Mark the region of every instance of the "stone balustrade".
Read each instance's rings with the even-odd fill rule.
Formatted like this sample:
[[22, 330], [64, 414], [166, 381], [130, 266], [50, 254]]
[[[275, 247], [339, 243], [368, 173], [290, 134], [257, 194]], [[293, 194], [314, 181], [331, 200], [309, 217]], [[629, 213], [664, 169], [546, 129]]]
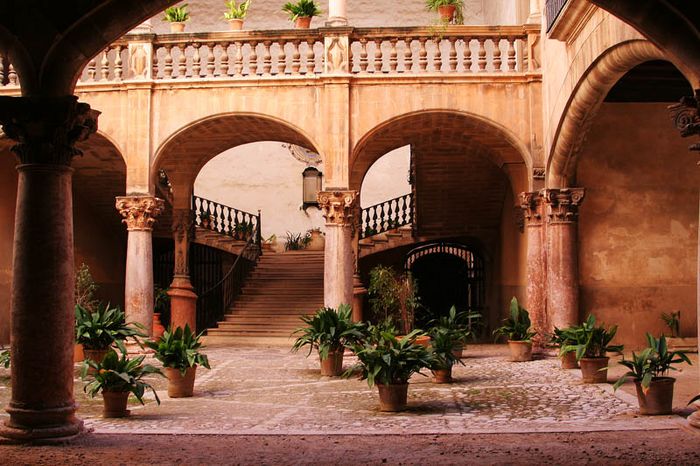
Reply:
[[[326, 28], [306, 30], [279, 30], [170, 34], [130, 34], [117, 41], [88, 63], [78, 80], [78, 85], [140, 80], [158, 81], [232, 79], [289, 79], [328, 75], [367, 76], [428, 75], [494, 73], [502, 74], [539, 72], [538, 48], [539, 28], [527, 26], [453, 26], [378, 28]], [[18, 74], [7, 58], [0, 55], [0, 87], [10, 88], [19, 86]]]

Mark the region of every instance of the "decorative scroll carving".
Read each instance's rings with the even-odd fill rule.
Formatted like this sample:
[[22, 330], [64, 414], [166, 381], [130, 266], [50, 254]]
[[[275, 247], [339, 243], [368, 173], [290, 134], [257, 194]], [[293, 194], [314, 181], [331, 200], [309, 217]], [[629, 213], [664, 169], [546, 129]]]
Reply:
[[585, 193], [584, 188], [565, 188], [561, 189], [552, 189], [544, 190], [544, 199], [548, 208], [547, 217], [549, 223], [573, 223], [577, 221], [578, 217], [578, 209], [583, 200]]
[[[675, 127], [679, 130], [682, 137], [687, 137], [695, 135], [700, 136], [700, 89], [695, 91], [695, 97], [683, 97], [679, 103], [668, 107], [672, 119]], [[700, 143], [695, 143], [688, 148], [692, 151], [696, 151], [700, 152]]]
[[11, 148], [22, 164], [42, 163], [47, 164], [70, 165], [73, 157], [83, 153], [74, 146], [78, 141], [84, 141], [97, 130], [97, 119], [100, 112], [91, 109], [88, 104], [78, 102], [76, 96], [66, 96], [53, 98], [15, 97], [0, 97], [0, 119], [5, 135], [18, 143]]
[[129, 231], [151, 231], [154, 223], [157, 216], [161, 214], [164, 208], [164, 201], [158, 198], [150, 196], [125, 196], [116, 198], [116, 207], [119, 212], [124, 218], [122, 221], [126, 224]]
[[524, 192], [520, 194], [520, 207], [523, 213], [525, 221], [527, 226], [540, 226], [542, 223], [542, 214], [543, 198], [541, 192]]
[[132, 79], [148, 79], [149, 55], [145, 48], [145, 44], [137, 43], [135, 44], [129, 44], [129, 65]]
[[319, 205], [323, 211], [324, 218], [326, 219], [326, 225], [348, 226], [352, 226], [356, 211], [355, 206], [358, 196], [358, 191], [323, 191], [318, 193], [318, 197]]

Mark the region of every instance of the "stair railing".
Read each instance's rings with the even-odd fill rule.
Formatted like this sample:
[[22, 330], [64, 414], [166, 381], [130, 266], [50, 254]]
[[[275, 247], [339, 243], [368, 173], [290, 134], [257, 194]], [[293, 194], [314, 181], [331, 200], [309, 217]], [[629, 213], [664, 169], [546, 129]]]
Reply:
[[361, 217], [362, 219], [362, 228], [360, 234], [360, 238], [366, 238], [381, 233], [395, 229], [402, 226], [412, 224], [413, 220], [413, 194], [411, 193], [362, 209]]
[[258, 260], [261, 255], [260, 236], [260, 231], [256, 228], [249, 237], [245, 245], [229, 270], [219, 282], [201, 294], [197, 301], [197, 330], [201, 331], [215, 326], [232, 306], [240, 294], [249, 275], [253, 271]]
[[256, 245], [260, 247], [262, 238], [261, 233], [261, 215], [259, 210], [257, 215], [217, 203], [217, 202], [196, 196], [192, 197], [192, 209], [194, 212], [195, 225], [233, 238], [242, 241], [247, 241], [252, 238]]

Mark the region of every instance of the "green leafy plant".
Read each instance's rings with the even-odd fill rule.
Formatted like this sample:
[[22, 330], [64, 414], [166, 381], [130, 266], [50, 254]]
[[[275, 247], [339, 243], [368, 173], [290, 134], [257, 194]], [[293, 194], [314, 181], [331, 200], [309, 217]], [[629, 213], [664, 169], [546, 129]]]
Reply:
[[510, 318], [503, 320], [503, 325], [492, 332], [496, 336], [506, 336], [509, 341], [527, 341], [537, 334], [531, 330], [531, 322], [528, 311], [519, 305], [517, 298], [513, 297], [510, 304]]
[[10, 350], [0, 350], [0, 366], [2, 366], [6, 369], [10, 367], [11, 361], [11, 357]]
[[413, 328], [415, 320], [415, 313], [419, 306], [419, 302], [417, 294], [417, 283], [410, 273], [398, 274], [391, 268], [379, 265], [371, 269], [368, 291], [370, 305], [375, 319], [379, 321], [391, 319], [398, 323], [399, 329], [405, 333], [409, 333]]
[[289, 251], [292, 250], [301, 250], [305, 249], [311, 241], [311, 236], [309, 233], [303, 234], [301, 233], [295, 234], [288, 232], [286, 234], [285, 246], [285, 250]]
[[462, 342], [458, 335], [448, 328], [442, 327], [435, 327], [428, 333], [431, 337], [431, 350], [434, 361], [431, 369], [448, 369], [458, 362], [462, 364], [464, 363], [453, 354], [453, 349]]
[[165, 16], [164, 15], [163, 21], [175, 23], [176, 22], [185, 22], [189, 20], [190, 16], [187, 10], [188, 4], [184, 4], [180, 6], [175, 6], [167, 8], [164, 12]]
[[376, 229], [369, 226], [366, 226], [364, 232], [364, 236], [367, 237], [373, 236], [377, 234], [377, 230]]
[[555, 327], [552, 335], [549, 335], [548, 340], [549, 346], [559, 349], [559, 356], [561, 356], [574, 350], [570, 349], [566, 351], [564, 349], [576, 343], [576, 335], [577, 327], [568, 327], [561, 329]]
[[652, 334], [647, 333], [646, 335], [649, 346], [643, 350], [638, 354], [632, 352], [632, 360], [628, 360], [624, 359], [618, 363], [630, 369], [626, 373], [621, 376], [614, 385], [614, 389], [618, 388], [626, 381], [628, 377], [632, 377], [640, 383], [645, 393], [647, 392], [652, 381], [660, 377], [666, 376], [670, 370], [677, 370], [673, 365], [684, 362], [692, 364], [684, 351], [669, 351], [667, 345], [665, 336], [661, 335], [658, 340]]
[[88, 266], [83, 262], [76, 271], [75, 280], [75, 303], [92, 312], [96, 309], [99, 303], [94, 297], [94, 295], [98, 288], [92, 276]]
[[[143, 364], [145, 356], [129, 359], [124, 350], [120, 358], [114, 350], [110, 350], [101, 363], [86, 359], [82, 366], [81, 377], [89, 382], [84, 386], [84, 392], [93, 397], [101, 391], [122, 392], [132, 392], [140, 403], [144, 404], [143, 398], [146, 389], [150, 389], [153, 393], [158, 404], [160, 404], [160, 400], [154, 388], [142, 379], [147, 375], [163, 375], [159, 369], [149, 364]], [[93, 373], [88, 373], [89, 368], [93, 368]]]
[[328, 359], [330, 352], [337, 351], [344, 347], [359, 342], [364, 336], [363, 332], [364, 324], [352, 322], [352, 315], [351, 306], [342, 303], [337, 310], [329, 307], [322, 307], [313, 315], [300, 317], [306, 326], [296, 330], [293, 334], [301, 334], [293, 344], [292, 351], [296, 352], [305, 346], [309, 346], [309, 352], [307, 356], [311, 354], [313, 349], [317, 349], [322, 360]]
[[251, 0], [247, 0], [243, 1], [239, 4], [236, 0], [230, 0], [225, 2], [227, 10], [224, 14], [224, 18], [228, 20], [235, 19], [245, 19], [251, 4]]
[[463, 15], [463, 0], [425, 0], [426, 9], [429, 11], [437, 11], [439, 7], [446, 6], [455, 6], [455, 22], [458, 24], [463, 24], [464, 20]]
[[662, 313], [661, 319], [662, 319], [671, 332], [671, 337], [680, 337], [680, 311], [676, 311], [669, 313]]
[[615, 325], [607, 329], [603, 326], [596, 326], [596, 320], [592, 313], [582, 325], [571, 327], [572, 334], [575, 342], [561, 347], [561, 354], [575, 350], [577, 360], [584, 358], [600, 358], [605, 357], [607, 352], [620, 352], [624, 349], [623, 345], [610, 345], [617, 332], [617, 326]]
[[209, 362], [207, 356], [199, 352], [202, 346], [200, 339], [203, 333], [196, 335], [190, 328], [186, 323], [184, 330], [182, 327], [178, 327], [173, 331], [171, 327], [162, 334], [157, 340], [145, 342], [146, 346], [156, 351], [154, 355], [166, 368], [172, 368], [179, 369], [182, 375], [186, 373], [188, 368], [196, 366], [202, 366], [210, 369]]
[[170, 297], [168, 293], [169, 289], [163, 289], [156, 285], [154, 288], [154, 311], [158, 313], [164, 314], [168, 312], [170, 308]]
[[109, 304], [98, 306], [96, 310], [92, 312], [78, 304], [75, 308], [75, 321], [76, 343], [82, 344], [85, 349], [92, 350], [104, 350], [115, 344], [121, 347], [124, 340], [131, 338], [139, 344], [138, 338], [147, 336], [142, 325], [138, 323], [125, 323], [125, 314], [117, 307], [111, 309]]
[[439, 317], [428, 322], [429, 332], [432, 336], [433, 331], [442, 331], [449, 332], [456, 344], [462, 343], [466, 342], [469, 338], [474, 336], [474, 327], [476, 327], [481, 317], [479, 313], [468, 311], [457, 311], [456, 306], [452, 305], [447, 315]]
[[342, 376], [347, 378], [359, 373], [361, 380], [366, 380], [370, 388], [376, 383], [385, 385], [394, 384], [406, 384], [413, 374], [418, 373], [423, 369], [433, 367], [435, 363], [434, 356], [423, 346], [415, 343], [415, 339], [423, 333], [417, 329], [401, 339], [397, 339], [396, 333], [386, 329], [369, 328], [368, 333], [373, 335], [362, 343], [353, 345], [353, 351], [358, 359], [358, 363], [346, 371]]
[[319, 16], [322, 12], [317, 3], [313, 0], [300, 0], [296, 2], [288, 2], [283, 5], [282, 11], [288, 13], [290, 21], [294, 21], [298, 18]]

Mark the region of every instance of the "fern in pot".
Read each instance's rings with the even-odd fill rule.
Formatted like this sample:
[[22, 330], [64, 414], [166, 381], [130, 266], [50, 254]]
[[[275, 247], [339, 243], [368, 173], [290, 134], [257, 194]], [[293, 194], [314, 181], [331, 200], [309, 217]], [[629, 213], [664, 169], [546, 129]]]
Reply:
[[511, 356], [511, 361], [516, 362], [532, 361], [532, 337], [537, 334], [531, 330], [531, 322], [528, 311], [520, 306], [517, 299], [513, 297], [510, 304], [510, 316], [502, 322], [504, 324], [493, 332], [495, 336], [506, 336]]
[[329, 307], [322, 307], [313, 315], [300, 317], [306, 325], [296, 330], [293, 334], [300, 334], [292, 346], [293, 353], [308, 345], [308, 357], [314, 349], [318, 351], [321, 368], [321, 376], [336, 376], [342, 373], [343, 356], [345, 347], [358, 342], [364, 337], [363, 329], [365, 324], [352, 322], [352, 311], [350, 306], [342, 303], [337, 310]]

